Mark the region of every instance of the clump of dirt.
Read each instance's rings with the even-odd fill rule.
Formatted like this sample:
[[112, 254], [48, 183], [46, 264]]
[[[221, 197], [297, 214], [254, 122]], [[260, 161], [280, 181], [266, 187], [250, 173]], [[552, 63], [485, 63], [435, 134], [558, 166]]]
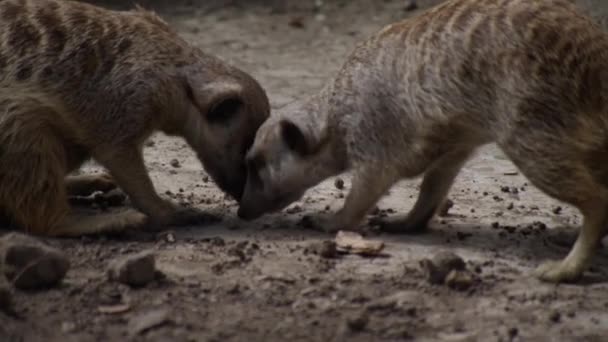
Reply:
[[27, 290], [43, 289], [53, 287], [60, 283], [66, 274], [70, 266], [69, 260], [65, 254], [57, 249], [53, 248], [42, 243], [37, 240], [26, 235], [15, 233], [11, 233], [3, 236], [0, 240], [0, 265], [5, 277], [17, 288]]
[[420, 261], [420, 265], [427, 275], [428, 281], [432, 284], [443, 284], [448, 276], [450, 274], [455, 271], [464, 271], [466, 267], [464, 260], [459, 256], [451, 252], [442, 251], [438, 253], [431, 259], [424, 259]]
[[144, 251], [133, 255], [123, 256], [112, 261], [108, 269], [108, 276], [110, 280], [114, 280], [133, 287], [141, 287], [146, 285], [155, 279], [157, 275], [157, 272], [155, 264], [155, 255], [150, 251]]

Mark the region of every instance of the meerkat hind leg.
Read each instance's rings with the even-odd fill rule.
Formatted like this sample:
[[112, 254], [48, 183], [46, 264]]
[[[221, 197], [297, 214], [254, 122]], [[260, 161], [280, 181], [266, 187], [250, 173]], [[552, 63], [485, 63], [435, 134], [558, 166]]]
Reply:
[[[537, 134], [525, 128], [521, 132], [515, 131], [500, 146], [528, 180], [535, 186], [549, 196], [574, 206], [579, 209], [584, 218], [583, 226], [574, 245], [567, 256], [559, 262], [547, 262], [538, 267], [534, 273], [541, 280], [554, 283], [569, 282], [578, 280], [589, 265], [601, 240], [604, 235], [607, 223], [608, 193], [603, 177], [601, 170], [591, 169], [586, 149], [582, 149], [579, 145], [564, 144], [565, 138], [546, 134], [536, 137], [524, 136], [528, 134]], [[597, 151], [600, 156], [606, 155], [603, 151]], [[530, 140], [536, 143], [530, 145]]]
[[584, 223], [577, 239], [574, 245], [567, 256], [562, 261], [549, 261], [542, 264], [535, 270], [534, 274], [540, 279], [547, 282], [557, 283], [562, 282], [572, 282], [578, 280], [589, 265], [605, 233], [607, 218], [606, 208], [608, 208], [608, 202], [596, 202], [580, 208], [584, 215]]

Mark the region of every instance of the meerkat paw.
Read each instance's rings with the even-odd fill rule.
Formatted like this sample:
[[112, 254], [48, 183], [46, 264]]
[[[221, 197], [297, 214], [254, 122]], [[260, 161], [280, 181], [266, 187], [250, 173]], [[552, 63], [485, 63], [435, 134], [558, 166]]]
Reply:
[[221, 216], [205, 212], [196, 208], [190, 208], [180, 207], [171, 212], [170, 216], [160, 219], [151, 219], [149, 225], [148, 223], [149, 230], [158, 230], [166, 226], [172, 226], [177, 227], [182, 226], [201, 225], [213, 223], [221, 221]]
[[132, 210], [115, 213], [107, 213], [95, 215], [89, 215], [73, 214], [66, 218], [64, 222], [50, 231], [47, 235], [56, 236], [73, 237], [78, 236], [109, 233], [116, 233], [131, 230], [140, 230], [144, 228], [148, 221], [148, 217], [142, 213]]
[[343, 220], [341, 220], [339, 216], [330, 214], [321, 214], [314, 216], [304, 216], [303, 223], [305, 227], [331, 234], [335, 233], [341, 230], [350, 230], [354, 231], [358, 230], [358, 226], [354, 225], [345, 224]]
[[392, 233], [413, 234], [420, 233], [424, 232], [427, 228], [428, 221], [413, 220], [409, 215], [395, 215], [397, 216], [385, 217], [377, 217], [370, 219], [369, 223], [373, 226], [378, 226], [382, 232]]
[[218, 215], [205, 212], [199, 209], [193, 208], [179, 208], [172, 216], [171, 224], [176, 225], [193, 225], [206, 224], [213, 223], [221, 221], [221, 217]]
[[550, 261], [542, 264], [534, 271], [534, 275], [539, 279], [545, 282], [554, 283], [559, 283], [574, 282], [580, 279], [582, 275], [583, 271], [578, 265], [570, 263], [563, 261]]
[[92, 180], [91, 181], [91, 186], [95, 191], [99, 191], [106, 192], [117, 188], [115, 181], [111, 175], [107, 173], [102, 173], [102, 174], [91, 176]]
[[65, 179], [68, 194], [72, 196], [87, 196], [99, 191], [104, 193], [117, 188], [117, 186], [113, 178], [106, 173], [95, 175], [85, 175], [69, 176]]
[[147, 215], [137, 211], [132, 210], [128, 210], [121, 215], [117, 215], [117, 221], [113, 224], [116, 228], [113, 230], [122, 231], [132, 229], [142, 229], [145, 225], [148, 219]]

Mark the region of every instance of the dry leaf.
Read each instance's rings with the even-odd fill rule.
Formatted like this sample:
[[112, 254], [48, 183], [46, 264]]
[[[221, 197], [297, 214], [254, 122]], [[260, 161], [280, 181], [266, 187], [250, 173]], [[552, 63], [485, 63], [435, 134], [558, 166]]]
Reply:
[[137, 335], [154, 328], [162, 325], [171, 321], [170, 314], [168, 309], [156, 309], [138, 315], [130, 320], [128, 324], [131, 335]]
[[376, 241], [366, 240], [359, 234], [355, 232], [347, 231], [339, 231], [336, 236], [335, 240], [338, 251], [369, 256], [374, 256], [378, 255], [382, 251], [384, 247], [384, 243], [380, 241]]

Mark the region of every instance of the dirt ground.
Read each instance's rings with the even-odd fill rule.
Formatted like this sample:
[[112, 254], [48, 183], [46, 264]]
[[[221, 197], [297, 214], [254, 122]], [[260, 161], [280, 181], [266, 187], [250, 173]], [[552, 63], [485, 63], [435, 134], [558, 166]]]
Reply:
[[[556, 286], [539, 282], [529, 274], [542, 260], [564, 258], [574, 239], [582, 219], [577, 211], [544, 195], [529, 184], [493, 145], [484, 148], [466, 165], [449, 196], [455, 202], [447, 217], [435, 217], [427, 233], [407, 236], [377, 235], [368, 237], [386, 242], [385, 255], [373, 258], [350, 255], [327, 259], [314, 253], [316, 244], [334, 237], [303, 228], [302, 216], [339, 208], [349, 187], [349, 175], [344, 175], [345, 189], [336, 189], [333, 178], [310, 190], [300, 202], [281, 212], [247, 224], [236, 218], [236, 203], [228, 199], [209, 181], [192, 151], [180, 140], [156, 135], [144, 154], [159, 192], [178, 201], [220, 214], [224, 219], [217, 224], [173, 230], [174, 242], [164, 234], [127, 234], [123, 236], [45, 240], [69, 254], [72, 267], [59, 288], [36, 292], [14, 291], [14, 300], [19, 319], [0, 314], [0, 340], [9, 341], [352, 341], [606, 341], [608, 334], [608, 251], [604, 243], [582, 283]], [[156, 1], [141, 1], [145, 6], [154, 7], [190, 41], [253, 74], [267, 90], [274, 109], [320, 88], [336, 71], [357, 42], [384, 25], [416, 13], [438, 1], [419, 1], [419, 10], [405, 11], [404, 0], [300, 1], [212, 1], [176, 0], [164, 5]], [[164, 278], [138, 290], [107, 281], [105, 271], [112, 258], [152, 249]], [[478, 279], [466, 292], [428, 283], [418, 262], [441, 251], [452, 251], [463, 257]], [[377, 214], [408, 211], [417, 196], [418, 179], [399, 183], [379, 204]], [[162, 323], [143, 330], [137, 326], [148, 315], [160, 315]], [[126, 312], [100, 313], [100, 307], [121, 304]], [[171, 159], [178, 159], [179, 167], [172, 166]], [[98, 169], [92, 163], [87, 169]]]

